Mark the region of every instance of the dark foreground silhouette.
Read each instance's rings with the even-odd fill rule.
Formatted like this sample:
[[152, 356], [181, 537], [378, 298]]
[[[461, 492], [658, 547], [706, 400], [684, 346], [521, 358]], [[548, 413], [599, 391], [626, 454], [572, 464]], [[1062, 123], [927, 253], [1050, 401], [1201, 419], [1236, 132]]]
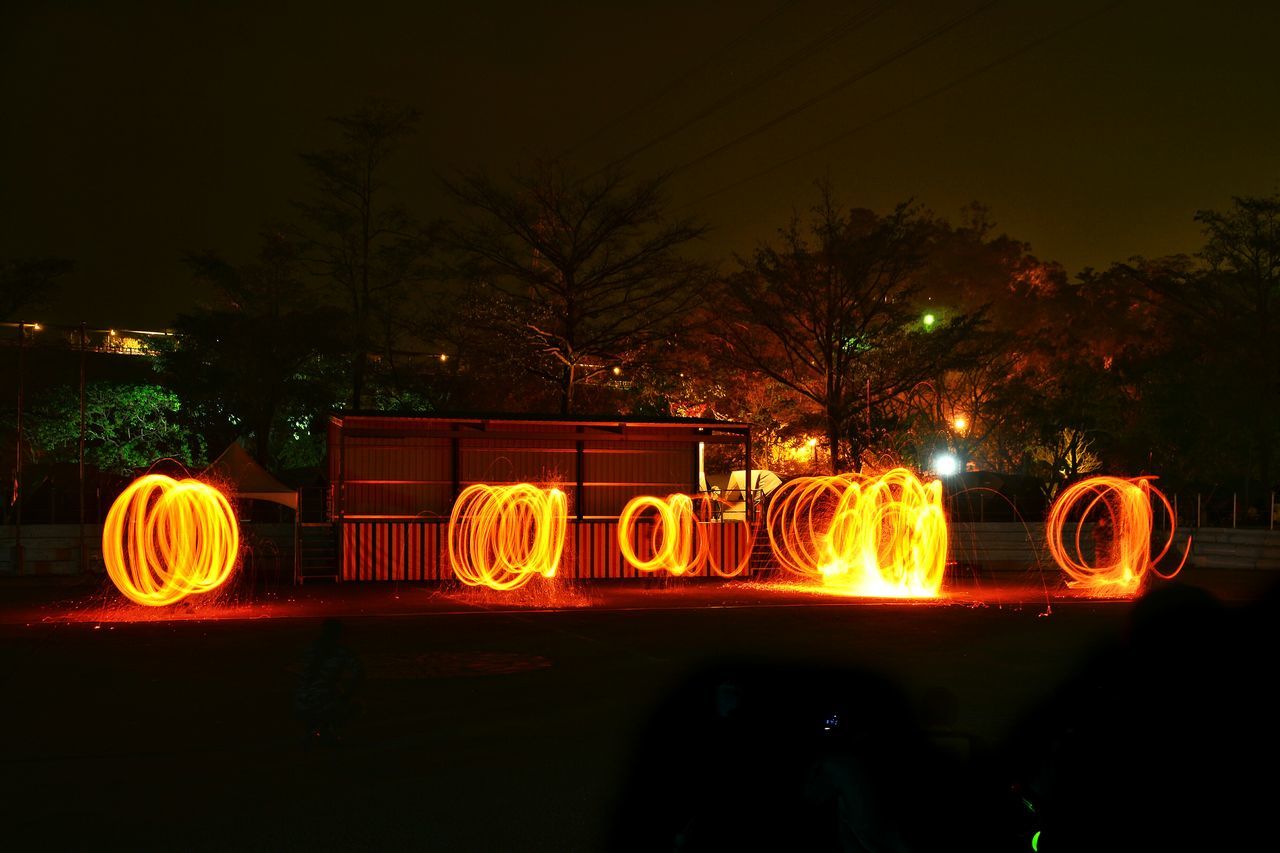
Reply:
[[294, 711], [305, 727], [305, 735], [308, 743], [332, 744], [340, 739], [343, 725], [355, 715], [358, 709], [358, 696], [364, 675], [363, 666], [353, 652], [342, 643], [342, 623], [333, 618], [324, 620], [319, 636], [307, 651], [295, 694]]
[[1238, 850], [1266, 843], [1270, 811], [1275, 808], [1277, 597], [1274, 593], [1247, 610], [1230, 610], [1201, 589], [1167, 584], [1134, 603], [1128, 633], [1121, 644], [1100, 650], [1027, 716], [1007, 743], [990, 749], [953, 731], [945, 694], [922, 708], [890, 681], [866, 672], [729, 661], [694, 675], [659, 706], [638, 746], [633, 770], [621, 793], [610, 841], [612, 849], [642, 851], [760, 850], [885, 851], [980, 850], [1039, 851]]

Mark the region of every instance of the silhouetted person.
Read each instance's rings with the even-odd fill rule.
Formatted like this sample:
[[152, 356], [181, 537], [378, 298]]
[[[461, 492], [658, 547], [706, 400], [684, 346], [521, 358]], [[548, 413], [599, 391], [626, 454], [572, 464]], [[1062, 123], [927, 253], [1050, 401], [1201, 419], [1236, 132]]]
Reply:
[[363, 668], [358, 658], [341, 642], [342, 624], [338, 619], [329, 618], [324, 621], [320, 635], [307, 652], [300, 680], [295, 697], [295, 711], [306, 727], [306, 734], [309, 742], [331, 743], [337, 739], [339, 729], [356, 711], [356, 696], [363, 680]]
[[960, 768], [939, 754], [897, 686], [871, 673], [833, 669], [741, 663], [696, 674], [660, 705], [636, 749], [636, 762], [623, 789], [610, 849], [652, 851], [785, 850], [894, 853], [946, 849], [995, 849], [977, 841], [987, 823], [970, 805], [972, 789], [960, 779]]
[[1259, 642], [1245, 614], [1230, 611], [1203, 589], [1172, 584], [1155, 588], [1134, 604], [1126, 643], [1098, 655], [1052, 699], [1023, 731], [1023, 756], [1037, 755], [1039, 767], [1026, 774], [1043, 830], [1039, 850], [1243, 850], [1265, 835], [1272, 799], [1261, 792], [1272, 787], [1273, 719], [1261, 712], [1256, 684], [1274, 670], [1271, 655], [1259, 655]]

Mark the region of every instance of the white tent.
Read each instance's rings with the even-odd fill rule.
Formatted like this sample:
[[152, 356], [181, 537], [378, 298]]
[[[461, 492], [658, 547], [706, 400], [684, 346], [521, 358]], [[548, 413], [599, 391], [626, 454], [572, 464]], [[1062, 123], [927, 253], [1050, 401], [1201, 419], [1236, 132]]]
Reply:
[[[746, 518], [746, 496], [743, 492], [746, 481], [746, 470], [730, 471], [728, 485], [721, 497], [726, 503], [724, 514], [725, 518]], [[780, 486], [783, 480], [771, 471], [752, 469], [750, 495], [758, 503]]]
[[274, 477], [245, 451], [238, 442], [233, 442], [204, 470], [203, 479], [225, 486], [236, 497], [269, 501], [284, 505], [297, 511], [297, 491], [289, 488]]

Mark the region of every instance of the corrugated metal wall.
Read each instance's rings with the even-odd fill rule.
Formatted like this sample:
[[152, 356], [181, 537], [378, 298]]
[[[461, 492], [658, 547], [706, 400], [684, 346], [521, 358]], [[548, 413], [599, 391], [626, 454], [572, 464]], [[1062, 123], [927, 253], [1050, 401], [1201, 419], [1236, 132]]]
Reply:
[[412, 516], [424, 513], [447, 516], [453, 499], [452, 450], [449, 440], [417, 437], [384, 438], [358, 438], [346, 437], [341, 453], [345, 461], [342, 483], [344, 487], [343, 513], [348, 516]]
[[[520, 437], [489, 437], [477, 430], [458, 430], [456, 438], [419, 435], [428, 423], [438, 432], [442, 427], [427, 420], [360, 417], [360, 428], [346, 430], [330, 425], [330, 481], [341, 493], [335, 496], [334, 511], [348, 518], [448, 517], [456, 491], [473, 484], [505, 484], [523, 482], [558, 486], [568, 494], [571, 515], [589, 517], [616, 517], [628, 500], [639, 495], [664, 495], [697, 489], [698, 435], [693, 428], [627, 428], [627, 439], [602, 438], [599, 431], [579, 432], [571, 425], [520, 423], [506, 426], [521, 433]], [[581, 450], [583, 495], [577, 495], [579, 446]]]
[[[453, 575], [447, 554], [447, 521], [439, 519], [416, 520], [356, 520], [342, 524], [342, 579], [349, 581], [422, 581], [451, 579]], [[637, 571], [624, 559], [618, 546], [616, 521], [590, 520], [569, 523], [563, 561], [557, 577], [572, 579], [636, 578], [654, 575]], [[699, 523], [700, 534], [706, 537], [720, 565], [730, 567], [739, 565], [746, 559], [753, 543], [749, 529], [740, 523]], [[635, 549], [642, 559], [651, 556], [650, 545], [652, 538], [648, 524], [640, 523], [633, 531]]]
[[584, 501], [583, 512], [585, 516], [617, 517], [628, 501], [639, 495], [665, 496], [669, 494], [696, 490], [697, 445], [684, 442], [648, 442], [641, 444], [620, 442], [593, 442], [584, 448], [583, 461]]

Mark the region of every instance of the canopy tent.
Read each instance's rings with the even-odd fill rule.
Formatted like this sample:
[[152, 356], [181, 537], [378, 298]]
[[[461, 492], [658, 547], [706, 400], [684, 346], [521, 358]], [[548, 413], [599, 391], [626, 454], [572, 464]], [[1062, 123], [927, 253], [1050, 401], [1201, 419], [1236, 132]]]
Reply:
[[[708, 481], [712, 486], [713, 491], [718, 488], [721, 499], [725, 502], [723, 514], [724, 518], [747, 518], [747, 504], [744, 489], [746, 478], [746, 470], [737, 470], [729, 473], [723, 487], [719, 484], [725, 481], [725, 476], [708, 475]], [[756, 507], [782, 483], [781, 478], [771, 471], [754, 469], [751, 472], [751, 495]]]
[[[782, 481], [778, 475], [770, 471], [757, 469], [751, 471], [752, 478], [751, 491], [759, 493], [759, 497], [767, 496], [780, 485]], [[725, 497], [731, 501], [742, 499], [741, 492], [744, 486], [746, 475], [746, 470], [737, 470], [730, 473], [728, 485]]]
[[289, 488], [274, 477], [245, 451], [238, 442], [233, 442], [202, 473], [205, 479], [227, 486], [235, 497], [269, 501], [297, 510], [298, 491]]

